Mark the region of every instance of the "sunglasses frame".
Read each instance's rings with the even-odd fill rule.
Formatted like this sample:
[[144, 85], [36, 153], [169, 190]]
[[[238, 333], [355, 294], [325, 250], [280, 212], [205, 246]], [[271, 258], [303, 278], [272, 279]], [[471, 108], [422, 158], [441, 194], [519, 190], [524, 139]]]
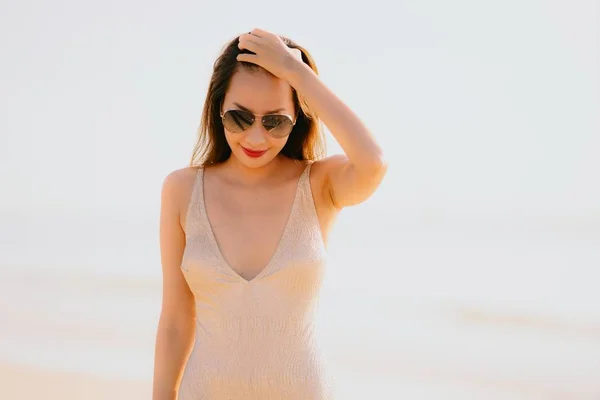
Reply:
[[[241, 133], [245, 131], [249, 128], [260, 118], [260, 122], [268, 133], [272, 136], [276, 138], [280, 138], [288, 136], [292, 131], [297, 121], [297, 117], [298, 113], [297, 112], [295, 118], [288, 114], [277, 113], [261, 114], [255, 114], [249, 111], [236, 108], [229, 108], [220, 113], [221, 121], [224, 127], [224, 122], [223, 120], [226, 113], [230, 111], [239, 111], [251, 114], [254, 119], [251, 125], [247, 128], [239, 132], [232, 132], [235, 133]], [[290, 131], [287, 135], [281, 136], [275, 136], [271, 135], [271, 131], [266, 129], [266, 128], [262, 122], [262, 117], [269, 116], [273, 115], [280, 116], [284, 116], [290, 119], [291, 123], [292, 123], [292, 127]]]

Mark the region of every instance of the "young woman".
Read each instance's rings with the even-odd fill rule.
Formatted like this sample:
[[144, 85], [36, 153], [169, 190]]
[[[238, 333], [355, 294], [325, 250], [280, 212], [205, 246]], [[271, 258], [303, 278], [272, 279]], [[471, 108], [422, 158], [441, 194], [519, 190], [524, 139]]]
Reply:
[[[335, 385], [328, 377], [314, 333], [314, 314], [322, 281], [327, 237], [336, 216], [343, 207], [361, 203], [372, 195], [385, 175], [386, 166], [381, 149], [358, 117], [319, 80], [315, 63], [307, 50], [288, 39], [257, 28], [230, 41], [215, 63], [204, 107], [198, 142], [189, 167], [171, 172], [162, 183], [160, 234], [161, 259], [163, 270], [163, 300], [156, 340], [153, 391], [153, 400], [244, 399], [311, 400], [332, 399]], [[323, 158], [323, 141], [320, 120], [328, 127], [346, 154]]]

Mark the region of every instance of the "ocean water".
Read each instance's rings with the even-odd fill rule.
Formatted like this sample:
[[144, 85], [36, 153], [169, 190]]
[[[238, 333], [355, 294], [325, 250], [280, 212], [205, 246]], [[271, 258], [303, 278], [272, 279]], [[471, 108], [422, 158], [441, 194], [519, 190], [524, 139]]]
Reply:
[[[435, 221], [424, 219], [369, 217], [366, 212], [341, 216], [331, 238], [327, 268], [318, 317], [318, 333], [343, 399], [378, 394], [392, 398], [411, 396], [416, 398], [581, 399], [600, 398], [600, 229], [592, 222], [524, 221]], [[161, 283], [156, 219], [128, 217], [98, 220], [38, 219], [21, 232], [3, 230], [0, 281], [0, 360], [117, 378], [151, 379], [156, 326], [160, 310]]]

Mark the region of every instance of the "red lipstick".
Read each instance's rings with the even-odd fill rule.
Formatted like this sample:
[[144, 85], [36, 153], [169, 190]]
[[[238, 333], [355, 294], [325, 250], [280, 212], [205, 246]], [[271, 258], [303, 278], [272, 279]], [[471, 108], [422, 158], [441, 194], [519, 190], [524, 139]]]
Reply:
[[257, 151], [248, 149], [242, 146], [241, 146], [246, 155], [253, 158], [257, 158], [263, 155], [268, 150]]

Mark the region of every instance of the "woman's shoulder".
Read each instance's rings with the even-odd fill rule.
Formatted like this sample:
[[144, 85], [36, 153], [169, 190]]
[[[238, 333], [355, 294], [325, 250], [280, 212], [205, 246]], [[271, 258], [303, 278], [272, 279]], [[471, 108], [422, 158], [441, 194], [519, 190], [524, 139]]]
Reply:
[[164, 188], [173, 192], [177, 192], [183, 189], [185, 189], [193, 185], [199, 170], [202, 167], [195, 166], [193, 167], [186, 167], [174, 170], [173, 170], [166, 175], [163, 181], [163, 188]]
[[166, 175], [163, 181], [162, 192], [163, 199], [166, 199], [176, 205], [180, 213], [185, 213], [192, 194], [197, 175], [201, 167], [193, 166], [195, 167], [186, 167], [174, 170], [173, 170]]

